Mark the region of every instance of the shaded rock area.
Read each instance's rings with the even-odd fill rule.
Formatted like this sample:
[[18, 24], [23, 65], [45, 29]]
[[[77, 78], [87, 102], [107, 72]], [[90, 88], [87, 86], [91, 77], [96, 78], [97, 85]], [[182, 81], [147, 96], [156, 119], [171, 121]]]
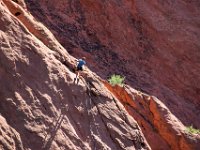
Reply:
[[86, 68], [86, 70], [78, 85], [73, 82], [75, 75], [73, 70], [75, 59], [67, 53], [67, 52], [57, 41], [48, 29], [40, 23], [35, 20], [25, 8], [23, 1], [18, 0], [12, 1], [8, 0], [4, 0], [0, 2], [0, 97], [0, 149], [19, 150], [27, 149], [36, 150], [57, 150], [61, 149], [74, 150], [85, 150], [114, 149], [118, 150], [151, 149], [148, 144], [140, 128], [137, 123], [127, 112], [122, 105], [104, 85], [100, 80], [100, 77]]
[[56, 37], [61, 44], [67, 49], [69, 53], [76, 57], [86, 56], [88, 59], [88, 66], [102, 78], [106, 78], [115, 73], [126, 76], [126, 83], [137, 89], [154, 96], [158, 97], [184, 125], [192, 125], [197, 128], [200, 128], [200, 121], [199, 117], [200, 109], [200, 89], [199, 85], [200, 81], [200, 41], [199, 43], [200, 35], [200, 1], [194, 1], [182, 0], [166, 1], [156, 0], [152, 1], [142, 0], [131, 0], [127, 1], [115, 0], [104, 1], [78, 0], [53, 0], [49, 1], [41, 0], [25, 0], [28, 9], [34, 16], [48, 27]]

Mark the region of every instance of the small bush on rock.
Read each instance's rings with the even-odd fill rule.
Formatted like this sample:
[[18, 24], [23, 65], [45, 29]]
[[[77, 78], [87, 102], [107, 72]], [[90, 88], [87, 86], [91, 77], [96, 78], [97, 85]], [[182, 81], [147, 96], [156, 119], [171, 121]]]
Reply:
[[122, 86], [124, 85], [124, 79], [126, 78], [119, 75], [112, 75], [108, 80], [111, 85], [113, 86], [117, 85]]
[[193, 128], [192, 124], [191, 126], [186, 127], [186, 131], [189, 133], [194, 134], [200, 134], [200, 129], [197, 129]]

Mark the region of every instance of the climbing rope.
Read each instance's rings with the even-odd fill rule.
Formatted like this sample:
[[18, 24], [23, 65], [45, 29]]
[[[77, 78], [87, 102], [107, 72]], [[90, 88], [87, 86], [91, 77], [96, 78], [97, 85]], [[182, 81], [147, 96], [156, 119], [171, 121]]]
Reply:
[[[94, 123], [95, 129], [98, 137], [100, 137], [100, 133], [96, 125], [97, 125], [96, 122], [94, 114], [91, 112], [92, 104], [92, 98], [91, 94], [90, 90], [91, 92], [90, 84], [84, 80], [85, 84], [87, 88], [87, 93], [89, 97], [89, 99], [86, 99], [86, 107], [88, 116], [91, 115], [92, 116], [92, 120]], [[94, 145], [94, 149], [96, 150], [96, 144], [94, 136], [92, 129], [92, 124], [90, 120], [90, 130], [92, 138], [95, 144]]]

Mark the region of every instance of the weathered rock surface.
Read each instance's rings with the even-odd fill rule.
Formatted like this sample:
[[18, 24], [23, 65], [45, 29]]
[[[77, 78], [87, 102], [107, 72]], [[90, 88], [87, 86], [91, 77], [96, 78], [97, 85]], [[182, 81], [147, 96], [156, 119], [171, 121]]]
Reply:
[[16, 132], [16, 130], [9, 126], [6, 121], [5, 118], [3, 118], [0, 114], [0, 149], [3, 150], [3, 149], [10, 150], [23, 150], [23, 145], [21, 141], [21, 139], [19, 133]]
[[0, 2], [0, 115], [0, 149], [14, 149], [18, 150], [23, 149], [39, 150], [46, 149], [50, 150], [64, 149], [71, 150], [120, 149], [132, 150], [135, 149], [150, 149], [137, 123], [126, 111], [123, 106], [113, 96], [107, 89], [96, 74], [87, 69], [80, 81], [79, 85], [72, 83], [75, 75], [72, 71], [73, 67], [74, 58], [70, 56], [67, 52], [56, 40], [53, 36], [42, 24], [37, 22], [23, 7], [12, 1], [4, 0]]
[[[197, 150], [200, 143], [200, 135], [192, 135], [185, 132], [185, 125], [193, 124], [196, 128], [200, 126], [199, 113], [199, 80], [200, 69], [199, 56], [199, 45], [198, 40], [200, 36], [199, 27], [199, 2], [191, 1], [192, 2], [178, 0], [174, 1], [118, 1], [92, 1], [80, 0], [66, 1], [62, 0], [58, 1], [31, 0], [27, 1], [19, 0], [2, 0], [0, 4], [0, 149], [29, 149], [33, 150], [48, 149], [78, 149], [82, 150], [92, 149], [124, 149], [128, 150], [139, 149], [154, 149]], [[120, 73], [126, 75], [127, 83], [146, 92], [159, 97], [150, 96], [135, 90], [128, 86], [124, 87], [112, 87], [101, 79], [98, 75], [104, 78], [113, 73]], [[70, 54], [77, 57], [87, 56], [88, 65], [97, 75], [87, 68], [79, 85], [73, 83], [75, 75], [73, 71], [75, 60]], [[45, 27], [46, 25], [52, 33]]]
[[172, 149], [175, 150], [191, 150], [195, 149], [195, 150], [199, 149], [200, 141], [200, 135], [192, 135], [187, 133], [185, 127], [169, 110], [160, 100], [156, 98], [135, 90], [128, 86], [122, 87], [117, 86], [113, 87], [109, 84], [105, 83], [109, 90], [119, 99], [131, 116], [136, 119], [152, 149], [159, 150], [163, 149], [168, 150]]
[[88, 64], [92, 70], [105, 79], [112, 74], [116, 73], [121, 74], [126, 76], [126, 82], [135, 88], [157, 97], [166, 105], [175, 116], [179, 118], [184, 125], [189, 125], [193, 124], [193, 127], [200, 128], [200, 120], [199, 116], [200, 110], [200, 89], [199, 85], [200, 81], [200, 41], [199, 43], [200, 35], [200, 1], [194, 1], [179, 0], [169, 1], [171, 0], [164, 1], [156, 0], [152, 1], [142, 0], [131, 0], [127, 1], [113, 0], [106, 1], [76, 0], [53, 0], [49, 1], [41, 0], [27, 0], [26, 2], [28, 9], [35, 17], [46, 25], [53, 33], [62, 45], [67, 49], [69, 53], [76, 57], [87, 56], [88, 60]]

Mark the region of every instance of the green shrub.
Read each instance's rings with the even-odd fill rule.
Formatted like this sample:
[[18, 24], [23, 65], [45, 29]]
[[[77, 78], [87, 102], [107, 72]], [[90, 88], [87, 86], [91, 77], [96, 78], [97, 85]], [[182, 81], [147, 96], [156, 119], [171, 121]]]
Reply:
[[124, 85], [124, 79], [126, 78], [119, 75], [112, 75], [110, 79], [108, 79], [109, 83], [113, 86], [117, 85], [122, 86]]
[[189, 133], [194, 134], [200, 134], [200, 129], [197, 129], [193, 128], [192, 124], [191, 126], [186, 127], [186, 131]]

